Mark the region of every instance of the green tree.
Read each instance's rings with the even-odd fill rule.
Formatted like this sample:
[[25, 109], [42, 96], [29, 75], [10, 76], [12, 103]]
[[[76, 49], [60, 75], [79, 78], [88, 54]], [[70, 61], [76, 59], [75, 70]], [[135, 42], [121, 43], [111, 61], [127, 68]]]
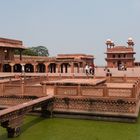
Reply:
[[[36, 56], [49, 56], [49, 54], [48, 49], [44, 46], [36, 46], [38, 47], [33, 47], [25, 49], [22, 53], [23, 55]], [[17, 50], [15, 50], [15, 54], [18, 55], [19, 55], [19, 51]]]
[[32, 47], [31, 50], [36, 54], [39, 56], [49, 56], [49, 52], [47, 48], [44, 46], [38, 46], [36, 47]]

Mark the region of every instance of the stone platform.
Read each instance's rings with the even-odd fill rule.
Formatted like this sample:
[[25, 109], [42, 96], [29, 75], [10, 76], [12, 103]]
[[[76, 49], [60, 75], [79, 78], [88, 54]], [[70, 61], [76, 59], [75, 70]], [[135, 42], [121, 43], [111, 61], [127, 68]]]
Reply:
[[106, 82], [106, 78], [94, 79], [96, 78], [84, 79], [78, 79], [74, 78], [76, 79], [64, 79], [51, 81], [47, 81], [43, 82], [44, 84], [49, 85], [82, 85], [80, 86], [85, 85], [90, 86], [94, 86], [105, 83]]

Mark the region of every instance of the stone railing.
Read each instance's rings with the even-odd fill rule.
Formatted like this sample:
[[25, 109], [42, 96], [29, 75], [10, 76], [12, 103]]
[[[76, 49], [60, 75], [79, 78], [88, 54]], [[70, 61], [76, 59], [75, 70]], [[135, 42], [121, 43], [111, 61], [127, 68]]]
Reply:
[[23, 83], [15, 84], [9, 84], [1, 83], [0, 86], [1, 87], [0, 90], [1, 88], [0, 96], [34, 96], [39, 97], [46, 96], [46, 95], [43, 90], [43, 86], [39, 85], [28, 85], [24, 84], [24, 81]]
[[115, 97], [119, 98], [117, 97], [124, 98], [136, 98], [138, 93], [137, 92], [137, 86], [134, 85], [132, 88], [128, 87], [129, 88], [122, 88], [112, 87], [100, 86], [96, 87], [88, 86], [55, 86], [51, 88], [54, 88], [54, 95], [59, 96], [75, 96], [92, 97], [100, 97], [104, 98], [108, 97], [110, 98]]
[[115, 48], [107, 48], [107, 52], [122, 51], [133, 52], [133, 48], [127, 47], [120, 47], [122, 48], [118, 47], [113, 47]]

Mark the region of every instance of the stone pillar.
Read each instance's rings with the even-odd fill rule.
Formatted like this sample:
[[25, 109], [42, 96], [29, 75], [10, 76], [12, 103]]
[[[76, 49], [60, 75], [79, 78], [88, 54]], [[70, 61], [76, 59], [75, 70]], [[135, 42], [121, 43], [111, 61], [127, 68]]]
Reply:
[[45, 63], [46, 73], [50, 72], [49, 71], [49, 67], [48, 69], [49, 64], [47, 63]]
[[62, 72], [60, 70], [60, 64], [57, 64], [57, 73], [58, 73]]
[[81, 72], [80, 71], [80, 64], [78, 62], [77, 73]]
[[74, 73], [74, 63], [71, 63], [71, 73]]
[[11, 71], [13, 74], [14, 70], [14, 64], [12, 63], [10, 64], [11, 68]]
[[85, 69], [86, 63], [84, 63], [82, 64], [83, 68], [83, 73], [85, 73]]
[[34, 72], [35, 74], [37, 71], [37, 65], [35, 64], [33, 64]]

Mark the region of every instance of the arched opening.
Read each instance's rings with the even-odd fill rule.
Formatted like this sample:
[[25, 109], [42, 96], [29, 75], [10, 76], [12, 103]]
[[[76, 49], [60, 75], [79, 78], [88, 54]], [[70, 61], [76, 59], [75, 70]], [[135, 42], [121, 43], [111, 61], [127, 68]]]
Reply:
[[11, 72], [11, 66], [8, 64], [4, 64], [3, 67], [3, 72]]
[[22, 72], [22, 68], [21, 64], [15, 64], [14, 67], [14, 72]]
[[32, 64], [26, 64], [25, 67], [25, 72], [34, 72], [34, 69]]
[[68, 73], [68, 69], [70, 66], [70, 64], [68, 63], [62, 63], [61, 66], [61, 73]]
[[37, 68], [38, 72], [43, 73], [46, 71], [45, 64], [41, 63], [40, 62], [37, 66]]
[[50, 63], [52, 64], [49, 64], [48, 68], [49, 66], [49, 72], [52, 73], [56, 73], [56, 64], [54, 63]]

